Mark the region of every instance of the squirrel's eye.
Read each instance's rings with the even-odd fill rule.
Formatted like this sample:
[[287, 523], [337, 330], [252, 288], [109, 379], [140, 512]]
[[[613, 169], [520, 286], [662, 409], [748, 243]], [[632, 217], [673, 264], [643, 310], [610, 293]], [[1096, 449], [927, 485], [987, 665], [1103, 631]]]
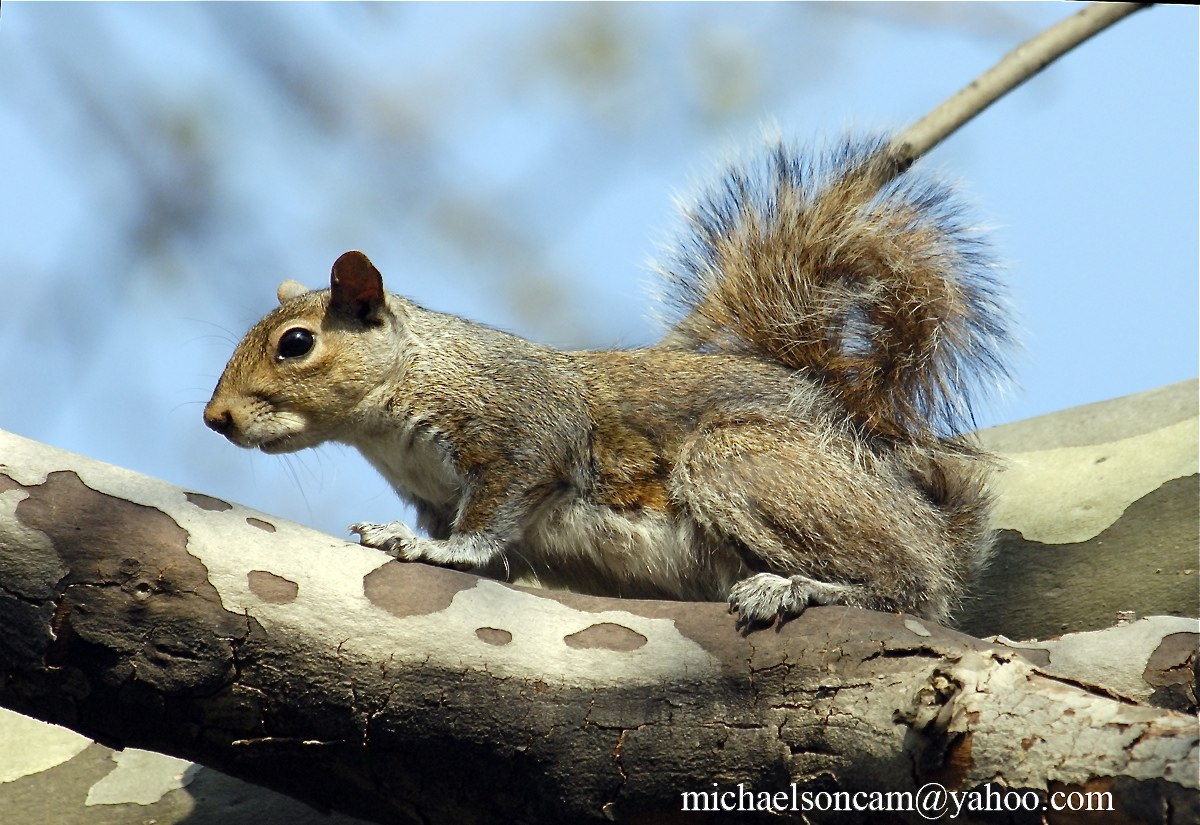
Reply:
[[308, 330], [301, 328], [294, 328], [285, 332], [281, 337], [278, 344], [278, 356], [282, 359], [296, 358], [304, 355], [311, 351], [315, 340], [313, 334]]

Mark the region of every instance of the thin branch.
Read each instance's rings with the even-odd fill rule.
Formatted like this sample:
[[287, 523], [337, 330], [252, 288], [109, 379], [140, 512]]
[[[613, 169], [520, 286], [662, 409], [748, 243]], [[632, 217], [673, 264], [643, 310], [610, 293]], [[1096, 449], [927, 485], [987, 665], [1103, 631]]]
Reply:
[[887, 148], [894, 176], [900, 174], [951, 134], [1001, 97], [1034, 76], [1067, 52], [1124, 18], [1144, 8], [1150, 4], [1096, 2], [1018, 46], [1003, 57], [999, 62], [896, 137]]
[[[1096, 2], [1023, 43], [1011, 51], [994, 66], [894, 138], [864, 171], [881, 187], [902, 174], [918, 159], [1002, 96], [1035, 75], [1064, 54], [1114, 23], [1151, 4]], [[667, 348], [693, 348], [699, 345], [691, 320], [703, 311], [698, 305], [676, 323], [658, 345]]]

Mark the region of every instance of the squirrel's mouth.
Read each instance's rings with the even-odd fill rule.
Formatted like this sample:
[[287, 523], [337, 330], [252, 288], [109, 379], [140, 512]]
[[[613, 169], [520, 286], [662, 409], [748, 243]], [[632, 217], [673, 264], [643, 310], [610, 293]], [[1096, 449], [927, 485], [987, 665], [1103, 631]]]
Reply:
[[303, 427], [290, 432], [276, 434], [258, 441], [252, 446], [267, 454], [290, 453], [317, 446], [325, 440], [320, 434], [307, 427]]
[[293, 452], [303, 448], [303, 444], [296, 443], [296, 439], [291, 435], [284, 435], [260, 442], [256, 445], [259, 450], [267, 454], [276, 454], [280, 453]]
[[293, 440], [291, 435], [284, 435], [280, 438], [259, 442], [258, 448], [264, 452], [272, 454], [284, 452], [294, 452], [301, 449], [301, 445], [292, 446], [288, 443]]

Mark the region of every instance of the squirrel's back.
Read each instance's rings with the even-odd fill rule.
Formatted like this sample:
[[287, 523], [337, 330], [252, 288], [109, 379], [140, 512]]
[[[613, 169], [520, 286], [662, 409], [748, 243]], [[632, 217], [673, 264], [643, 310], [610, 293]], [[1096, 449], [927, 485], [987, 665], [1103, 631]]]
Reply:
[[963, 223], [964, 210], [949, 186], [913, 170], [895, 176], [887, 165], [884, 139], [844, 141], [820, 154], [797, 154], [780, 142], [751, 162], [731, 167], [720, 181], [683, 209], [688, 226], [669, 259], [660, 266], [670, 298], [684, 316], [663, 345], [707, 351], [753, 354], [804, 372], [826, 385], [864, 432], [923, 445], [942, 444], [971, 424], [971, 394], [1006, 380], [1007, 311], [992, 272], [994, 265], [978, 233]]

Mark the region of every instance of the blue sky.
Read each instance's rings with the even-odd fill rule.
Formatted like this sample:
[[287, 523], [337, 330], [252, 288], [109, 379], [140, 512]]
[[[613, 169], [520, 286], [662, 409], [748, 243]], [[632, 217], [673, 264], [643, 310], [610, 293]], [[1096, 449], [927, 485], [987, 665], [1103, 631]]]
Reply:
[[[900, 128], [928, 111], [1022, 40], [1078, 9], [1075, 4], [552, 4], [256, 5], [5, 3], [0, 24], [0, 339], [0, 428], [342, 534], [346, 523], [404, 516], [386, 485], [351, 451], [334, 446], [284, 459], [240, 451], [201, 426], [200, 411], [238, 336], [272, 305], [276, 283], [289, 277], [320, 287], [338, 253], [358, 247], [373, 257], [392, 291], [559, 347], [634, 345], [654, 341], [646, 263], [675, 224], [671, 197], [704, 178], [725, 153], [754, 145], [766, 124], [801, 142], [846, 131]], [[1168, 5], [1140, 12], [1069, 55], [987, 111], [922, 162], [960, 183], [994, 238], [1020, 323], [1024, 350], [1014, 359], [1019, 385], [978, 415], [987, 426], [1182, 381], [1197, 373], [1197, 11]]]

